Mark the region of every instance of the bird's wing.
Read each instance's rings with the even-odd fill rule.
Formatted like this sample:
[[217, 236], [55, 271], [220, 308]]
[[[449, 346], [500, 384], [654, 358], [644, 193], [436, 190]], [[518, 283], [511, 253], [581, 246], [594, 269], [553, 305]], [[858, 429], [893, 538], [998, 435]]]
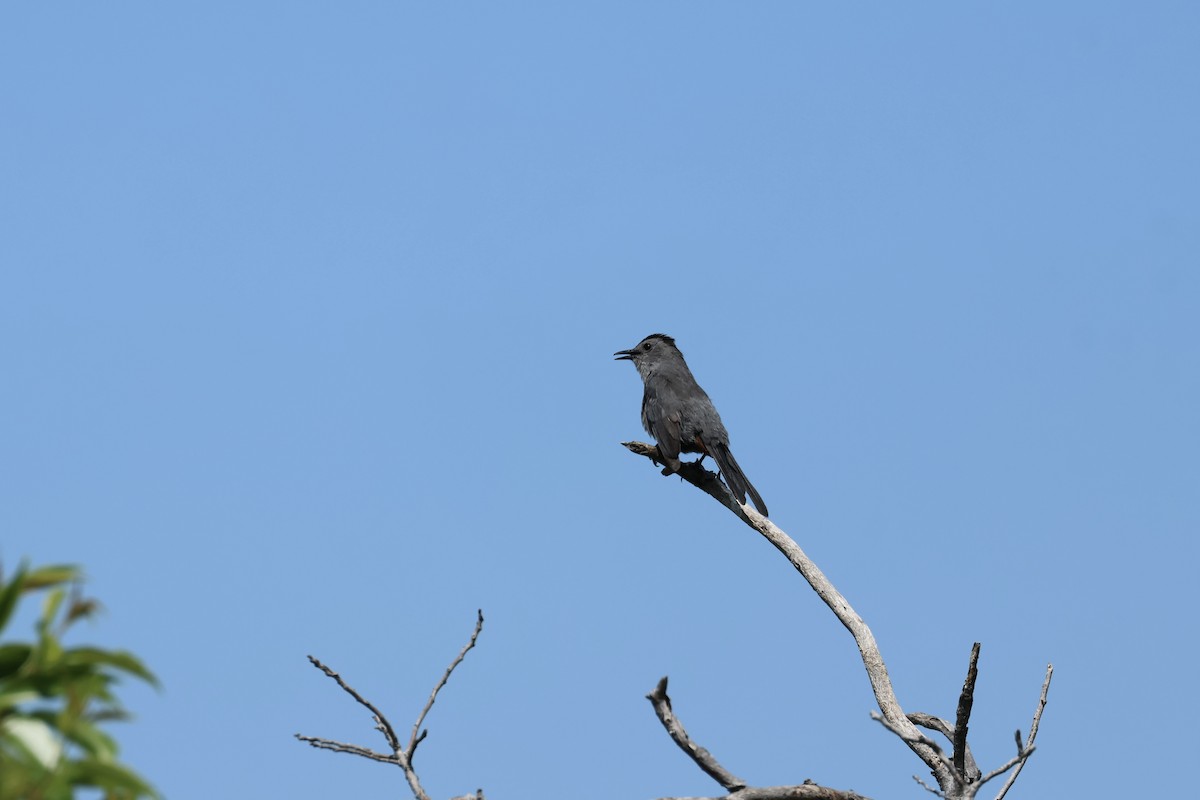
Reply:
[[659, 416], [654, 428], [653, 434], [662, 456], [673, 461], [679, 458], [681, 447], [681, 425], [680, 416], [677, 412], [672, 414]]
[[647, 430], [655, 439], [661, 455], [670, 461], [678, 460], [681, 449], [682, 430], [681, 417], [678, 409], [668, 413], [663, 396], [648, 389], [643, 399], [643, 423]]

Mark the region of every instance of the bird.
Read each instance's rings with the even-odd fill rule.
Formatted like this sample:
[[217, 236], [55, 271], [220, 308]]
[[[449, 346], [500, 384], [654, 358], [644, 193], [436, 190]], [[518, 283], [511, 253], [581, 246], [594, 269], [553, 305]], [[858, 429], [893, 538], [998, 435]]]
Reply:
[[730, 450], [728, 433], [712, 401], [696, 381], [674, 339], [666, 334], [654, 333], [647, 336], [633, 348], [614, 352], [615, 360], [630, 360], [636, 368], [644, 384], [641, 414], [643, 428], [655, 439], [660, 462], [665, 465], [663, 475], [679, 472], [682, 465], [679, 453], [701, 453], [698, 463], [707, 455], [715, 460], [727, 487], [740, 504], [744, 505], [748, 493], [761, 514], [768, 517], [767, 508], [759, 493], [746, 477]]

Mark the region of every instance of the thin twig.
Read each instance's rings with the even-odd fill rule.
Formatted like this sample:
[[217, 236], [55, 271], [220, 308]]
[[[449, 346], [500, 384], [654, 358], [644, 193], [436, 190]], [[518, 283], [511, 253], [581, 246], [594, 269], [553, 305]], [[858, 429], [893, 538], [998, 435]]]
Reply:
[[678, 797], [660, 798], [660, 800], [871, 800], [868, 798], [850, 791], [835, 790], [812, 783], [805, 784], [767, 787], [748, 787], [720, 797]]
[[316, 737], [312, 737], [296, 734], [296, 739], [310, 744], [315, 748], [347, 753], [386, 763], [397, 764], [396, 757], [384, 754], [359, 746]]
[[746, 788], [747, 783], [721, 766], [710, 752], [692, 741], [678, 718], [674, 715], [667, 691], [668, 678], [664, 676], [646, 698], [651, 702], [660, 721], [673, 741], [707, 774], [729, 792], [734, 792]]
[[[1038, 703], [1034, 713], [1029, 734], [1025, 744], [1025, 749], [1031, 754], [1043, 712], [1047, 703], [1049, 689], [1053, 673], [1053, 664], [1048, 664]], [[1028, 756], [1015, 765], [1015, 769], [1002, 787], [995, 800], [1002, 800], [1020, 773]]]
[[[949, 742], [954, 743], [954, 726], [944, 719], [921, 712], [907, 712], [906, 717], [916, 725], [941, 733]], [[973, 756], [969, 743], [965, 747], [965, 777], [968, 783], [978, 780], [981, 773]]]
[[953, 747], [953, 765], [961, 779], [965, 782], [969, 780], [967, 773], [965, 759], [967, 746], [968, 724], [973, 705], [973, 696], [978, 673], [978, 661], [980, 653], [980, 642], [975, 642], [972, 647], [967, 675], [958, 702], [954, 732], [952, 739]]
[[336, 681], [340, 687], [371, 712], [378, 728], [384, 735], [390, 747], [394, 750], [399, 750], [399, 741], [390, 724], [381, 712], [371, 703], [363, 697], [343, 680], [340, 675], [313, 656], [309, 654], [308, 659], [314, 666]]
[[469, 641], [447, 668], [439, 681], [432, 691], [428, 700], [414, 724], [408, 747], [405, 751], [406, 758], [411, 762], [418, 744], [426, 737], [427, 731], [419, 733], [422, 723], [433, 705], [439, 692], [446, 684], [455, 668], [464, 660], [466, 655], [475, 645], [482, 630], [484, 619], [481, 608], [477, 612], [477, 622]]
[[917, 775], [913, 775], [912, 777], [916, 783], [917, 783], [928, 792], [933, 794], [936, 796], [944, 798], [945, 794], [940, 790], [930, 786], [926, 783]]
[[910, 731], [902, 729], [898, 726], [893, 725], [888, 719], [878, 712], [871, 711], [871, 717], [911, 746], [915, 743], [923, 744], [933, 751], [938, 762], [954, 776], [953, 764], [939, 745], [914, 728]]
[[343, 680], [340, 675], [311, 655], [309, 659], [312, 664], [338, 683], [341, 688], [372, 713], [377, 728], [384, 736], [393, 751], [391, 758], [365, 748], [314, 737], [307, 737], [297, 734], [297, 738], [317, 748], [349, 753], [395, 765], [402, 769], [416, 800], [430, 800], [420, 783], [419, 778], [401, 747], [390, 723], [380, 711]]
[[1036, 748], [1031, 746], [1031, 747], [1024, 749], [1006, 763], [1000, 766], [980, 778], [979, 783], [980, 786], [995, 778], [1011, 769], [1018, 764], [1022, 764], [1032, 755]]

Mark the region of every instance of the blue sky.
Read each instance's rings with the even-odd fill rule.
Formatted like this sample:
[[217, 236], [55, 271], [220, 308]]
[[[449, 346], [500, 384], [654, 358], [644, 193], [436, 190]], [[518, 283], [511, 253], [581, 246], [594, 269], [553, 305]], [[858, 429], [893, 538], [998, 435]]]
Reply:
[[[483, 607], [484, 635], [431, 714], [416, 766], [434, 798], [484, 788], [489, 797], [646, 798], [719, 792], [666, 738], [643, 697], [665, 673], [684, 724], [734, 772], [759, 786], [812, 780], [878, 797], [922, 797], [916, 758], [868, 717], [873, 698], [849, 636], [779, 556], [713, 502], [625, 452], [617, 442], [640, 436], [637, 374], [609, 355], [655, 330], [673, 334], [731, 430], [734, 452], [774, 513], [875, 630], [904, 708], [951, 716], [972, 641], [984, 643], [971, 738], [983, 765], [1009, 758], [1013, 729], [1027, 730], [1047, 661], [1057, 670], [1036, 753], [1010, 797], [1117, 797], [1107, 765], [1187, 764], [1198, 742], [1185, 689], [1192, 660], [1200, 477], [1200, 155], [1200, 11], [1191, 3], [932, 4], [861, 7], [790, 3], [354, 4], [39, 4], [0, 11], [0, 336], [5, 376], [0, 397], [0, 557], [83, 564], [108, 612], [76, 639], [135, 649], [163, 679], [163, 692], [128, 686], [137, 721], [118, 730], [126, 758], [171, 798], [405, 796], [399, 771], [298, 745], [294, 732], [381, 746], [365, 714], [304, 660], [317, 654], [407, 729]], [[1155, 768], [1135, 771], [1141, 794], [1176, 792], [1178, 776]]]

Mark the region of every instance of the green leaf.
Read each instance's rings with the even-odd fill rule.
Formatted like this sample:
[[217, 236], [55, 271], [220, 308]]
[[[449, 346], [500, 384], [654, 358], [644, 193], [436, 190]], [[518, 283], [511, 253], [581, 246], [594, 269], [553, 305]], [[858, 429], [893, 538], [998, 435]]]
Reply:
[[0, 644], [0, 681], [17, 673], [29, 658], [32, 652], [32, 646], [22, 643]]
[[27, 570], [26, 565], [22, 564], [12, 578], [7, 584], [0, 583], [0, 630], [3, 630], [12, 614], [24, 586], [25, 577]]
[[158, 688], [160, 684], [154, 674], [148, 670], [138, 658], [128, 651], [118, 650], [107, 650], [91, 647], [71, 648], [63, 653], [61, 661], [64, 665], [73, 667], [80, 666], [110, 666], [135, 676]]
[[41, 617], [37, 624], [39, 635], [44, 638], [51, 635], [51, 627], [66, 595], [66, 590], [60, 587], [48, 593], [43, 603], [43, 609]]
[[64, 733], [68, 740], [76, 744], [92, 757], [105, 761], [113, 761], [119, 751], [114, 739], [86, 720], [75, 720]]
[[57, 765], [62, 754], [62, 747], [53, 729], [42, 720], [25, 717], [7, 719], [0, 723], [0, 732], [8, 742], [18, 745], [26, 753], [47, 769], [52, 769]]
[[41, 613], [35, 624], [35, 642], [8, 642], [0, 644], [0, 800], [75, 800], [77, 792], [93, 797], [97, 792], [107, 800], [145, 800], [160, 797], [150, 784], [129, 768], [117, 762], [117, 741], [101, 727], [126, 715], [114, 689], [122, 677], [130, 675], [158, 687], [158, 679], [133, 653], [88, 646], [65, 649], [62, 638], [73, 621], [91, 615], [99, 606], [96, 601], [82, 597], [72, 584], [81, 580], [81, 570], [68, 564], [32, 569], [23, 563], [8, 582], [0, 578], [0, 630], [11, 621], [22, 596], [35, 590], [48, 590], [41, 604]]
[[70, 763], [68, 770], [69, 781], [75, 786], [99, 788], [104, 791], [113, 793], [120, 797], [141, 798], [159, 798], [160, 796], [151, 785], [130, 769], [117, 763], [96, 761], [96, 758]]
[[73, 582], [82, 580], [83, 575], [81, 570], [76, 565], [54, 565], [36, 568], [25, 575], [25, 590], [29, 591]]
[[19, 705], [34, 702], [40, 698], [39, 693], [21, 686], [9, 684], [0, 689], [0, 718], [11, 715], [8, 709], [14, 708]]

